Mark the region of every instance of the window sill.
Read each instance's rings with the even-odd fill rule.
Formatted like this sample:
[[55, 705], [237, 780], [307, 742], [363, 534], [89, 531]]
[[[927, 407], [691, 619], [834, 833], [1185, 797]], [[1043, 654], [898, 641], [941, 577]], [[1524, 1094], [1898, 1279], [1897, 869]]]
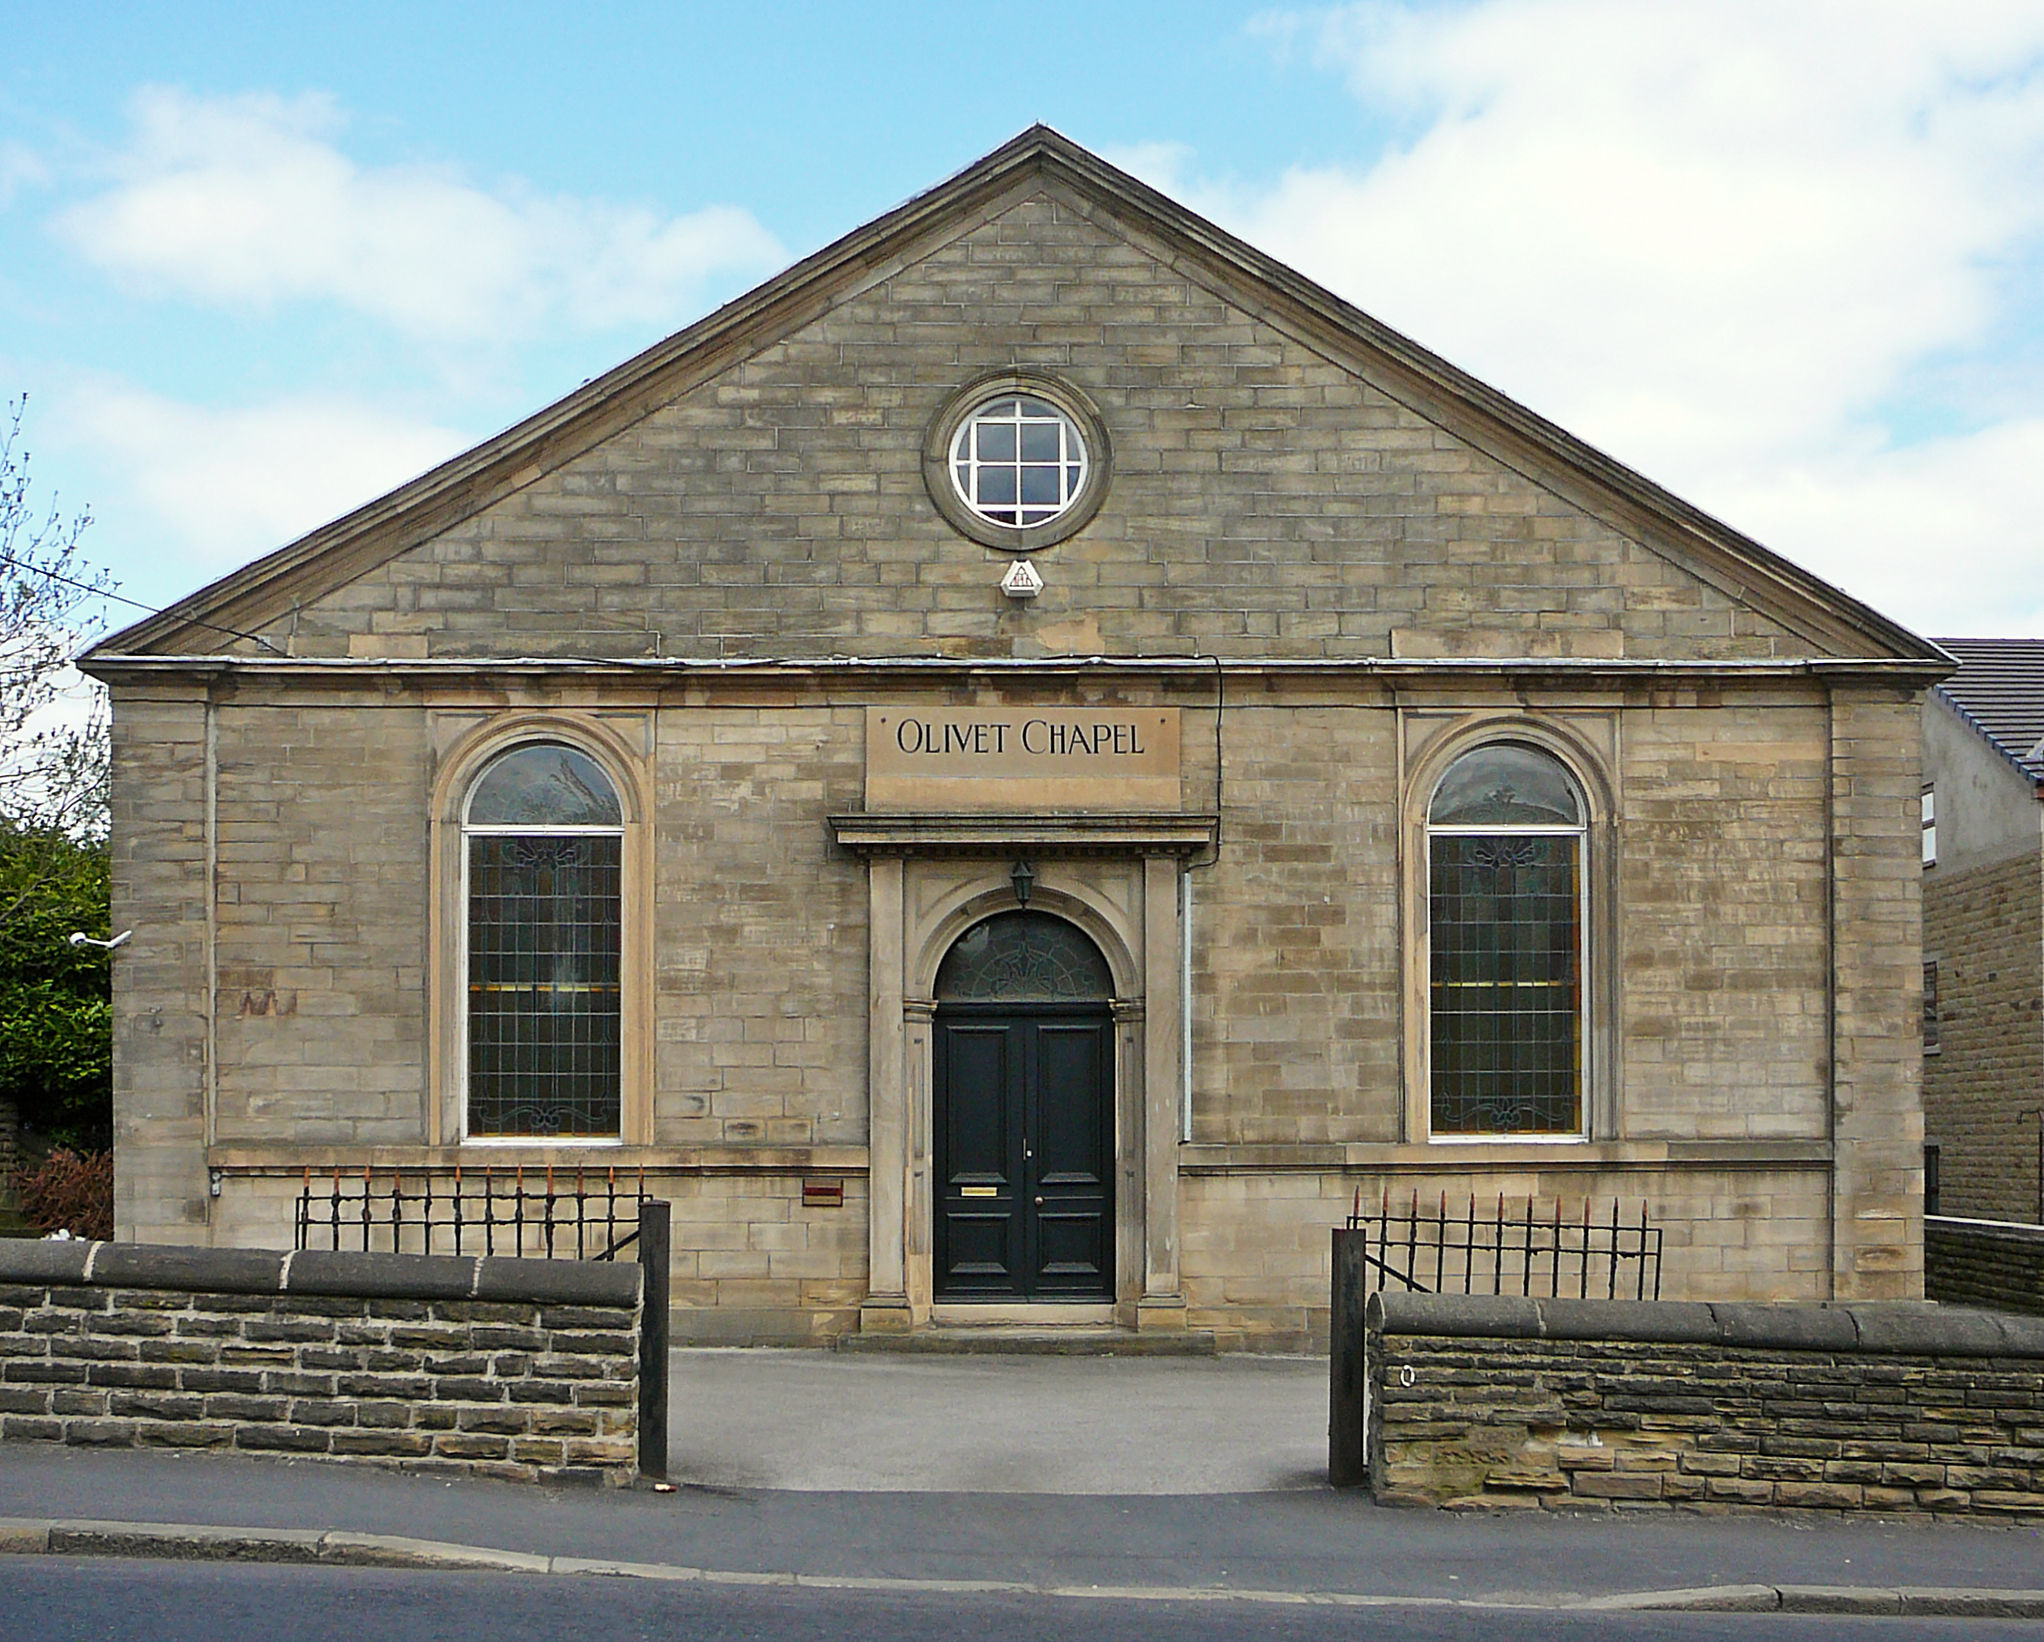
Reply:
[[375, 1171], [477, 1168], [573, 1169], [580, 1167], [623, 1174], [643, 1168], [650, 1174], [864, 1174], [868, 1164], [864, 1145], [772, 1146], [634, 1146], [613, 1141], [597, 1147], [496, 1142], [431, 1147], [419, 1145], [222, 1144], [208, 1149], [207, 1164], [228, 1174], [299, 1178], [307, 1168], [314, 1174], [360, 1174], [365, 1167]]
[[1591, 1144], [1590, 1137], [1580, 1133], [1570, 1134], [1514, 1134], [1428, 1135], [1420, 1144], [1431, 1146], [1463, 1147], [1480, 1145], [1499, 1146], [1583, 1146]]
[[1559, 1145], [1522, 1142], [1471, 1141], [1452, 1146], [1423, 1143], [1220, 1144], [1184, 1143], [1179, 1148], [1180, 1170], [1186, 1174], [1305, 1172], [1440, 1175], [1486, 1170], [1550, 1169], [1570, 1171], [1700, 1169], [1822, 1169], [1830, 1166], [1833, 1152], [1827, 1140], [1793, 1138], [1756, 1140], [1575, 1141]]

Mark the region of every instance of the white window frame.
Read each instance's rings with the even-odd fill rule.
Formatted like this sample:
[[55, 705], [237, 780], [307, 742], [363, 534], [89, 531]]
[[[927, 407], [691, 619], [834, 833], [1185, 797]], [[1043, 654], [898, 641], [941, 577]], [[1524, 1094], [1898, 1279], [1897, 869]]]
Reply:
[[[1422, 930], [1420, 988], [1426, 1016], [1421, 1037], [1424, 1082], [1422, 1106], [1427, 1143], [1443, 1145], [1581, 1145], [1590, 1141], [1592, 1125], [1591, 1042], [1592, 947], [1591, 904], [1590, 809], [1582, 781], [1550, 748], [1509, 736], [1500, 736], [1461, 747], [1434, 782], [1427, 798], [1420, 866], [1420, 917]], [[1491, 836], [1570, 837], [1576, 841], [1576, 908], [1578, 1129], [1571, 1131], [1503, 1131], [1474, 1134], [1436, 1132], [1433, 1125], [1434, 1097], [1432, 1054], [1433, 987], [1432, 840], [1437, 836]], [[1447, 775], [1465, 758], [1493, 746], [1518, 746], [1552, 760], [1570, 783], [1582, 819], [1575, 825], [1436, 825], [1431, 819], [1431, 808]]]
[[[474, 825], [469, 818], [476, 793], [497, 763], [530, 746], [564, 745], [602, 767], [602, 761], [575, 742], [557, 735], [529, 736], [493, 751], [471, 774], [462, 800], [459, 839], [458, 951], [454, 978], [458, 1029], [451, 1047], [458, 1093], [457, 1123], [459, 1143], [468, 1147], [532, 1148], [536, 1146], [586, 1149], [616, 1147], [625, 1143], [626, 1086], [624, 1033], [627, 1029], [624, 966], [630, 962], [623, 917], [629, 867], [628, 826], [556, 826]], [[620, 861], [620, 997], [619, 1133], [613, 1135], [540, 1136], [476, 1133], [471, 1125], [469, 1071], [470, 883], [471, 837], [550, 837], [597, 836], [618, 838]], [[628, 813], [616, 777], [603, 770], [621, 815]]]
[[[1091, 475], [1091, 455], [1083, 429], [1072, 415], [1047, 397], [1020, 389], [987, 397], [963, 418], [952, 438], [948, 466], [952, 488], [966, 508], [990, 527], [1019, 533], [1051, 527], [1080, 503]], [[1021, 498], [1022, 468], [1054, 464], [1026, 463], [1022, 458], [1021, 439], [1023, 427], [1049, 425], [1059, 429], [1060, 454], [1054, 465], [1059, 476], [1060, 498], [1055, 507], [1024, 503]], [[981, 468], [1014, 469], [1017, 477], [1017, 494], [1012, 509], [1019, 517], [1013, 522], [995, 518], [987, 509], [1007, 504], [989, 504], [977, 498]], [[981, 462], [975, 430], [989, 424], [1014, 427], [1017, 453], [1015, 461]], [[1051, 409], [1051, 417], [1029, 416], [1021, 407], [1032, 398]], [[995, 406], [1012, 402], [1017, 408], [1014, 418], [989, 416]], [[1024, 511], [1041, 512], [1041, 517], [1022, 519]], [[1075, 479], [1070, 471], [1075, 464], [1078, 470]], [[960, 479], [960, 468], [966, 469], [966, 478]]]

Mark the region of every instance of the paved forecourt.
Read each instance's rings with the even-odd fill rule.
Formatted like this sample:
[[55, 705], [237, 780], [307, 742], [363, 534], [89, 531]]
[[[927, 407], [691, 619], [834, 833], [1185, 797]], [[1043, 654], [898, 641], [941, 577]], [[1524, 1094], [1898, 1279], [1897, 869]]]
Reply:
[[675, 1351], [671, 1378], [669, 1474], [677, 1483], [820, 1492], [941, 1492], [1086, 1495], [1214, 1495], [1326, 1486], [1328, 1369], [1325, 1358], [907, 1355], [744, 1349]]

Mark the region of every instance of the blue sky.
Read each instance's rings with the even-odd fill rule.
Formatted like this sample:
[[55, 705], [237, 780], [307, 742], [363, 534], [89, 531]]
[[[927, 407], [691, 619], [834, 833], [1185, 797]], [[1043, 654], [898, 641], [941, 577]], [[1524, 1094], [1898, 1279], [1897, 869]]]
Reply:
[[1926, 633], [2044, 633], [2044, 5], [2022, 2], [1504, 0], [1286, 8], [1222, 3], [962, 5], [231, 5], [18, 8], [0, 69], [0, 392], [30, 394], [28, 436], [43, 489], [96, 514], [88, 545], [137, 599], [168, 601], [504, 426], [1042, 119], [1138, 173], [1700, 505]]

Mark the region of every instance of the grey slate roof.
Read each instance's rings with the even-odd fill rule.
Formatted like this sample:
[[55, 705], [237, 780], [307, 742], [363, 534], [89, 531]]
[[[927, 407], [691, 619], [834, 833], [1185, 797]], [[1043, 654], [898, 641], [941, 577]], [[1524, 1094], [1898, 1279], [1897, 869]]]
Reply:
[[1994, 745], [2033, 778], [2044, 782], [2044, 639], [1977, 639], [1941, 638], [1933, 641], [1960, 663], [1958, 670], [1934, 688]]

